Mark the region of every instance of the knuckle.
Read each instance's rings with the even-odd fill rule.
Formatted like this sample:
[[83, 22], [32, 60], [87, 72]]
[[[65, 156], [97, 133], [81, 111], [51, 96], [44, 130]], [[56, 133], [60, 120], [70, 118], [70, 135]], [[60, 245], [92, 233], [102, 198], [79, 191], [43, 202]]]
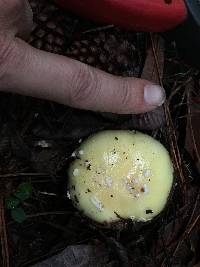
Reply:
[[94, 71], [84, 64], [81, 64], [78, 68], [72, 79], [71, 100], [74, 105], [84, 104], [90, 102], [95, 96], [98, 91], [99, 87], [98, 84], [98, 80]]
[[121, 94], [122, 94], [121, 99], [121, 105], [124, 107], [129, 106], [130, 101], [131, 97], [131, 90], [130, 85], [128, 81], [129, 80], [124, 79], [122, 83], [122, 87]]

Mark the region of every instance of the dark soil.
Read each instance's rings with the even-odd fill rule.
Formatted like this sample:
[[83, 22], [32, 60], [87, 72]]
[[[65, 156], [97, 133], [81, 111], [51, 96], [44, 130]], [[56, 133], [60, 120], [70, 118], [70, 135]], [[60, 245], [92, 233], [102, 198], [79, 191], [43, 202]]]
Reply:
[[[191, 109], [196, 114], [199, 110], [199, 72], [189, 66], [178, 58], [174, 43], [166, 43], [166, 48], [164, 52], [164, 73], [162, 79], [167, 92], [168, 99], [165, 109], [165, 117], [159, 125], [148, 127], [149, 123], [142, 122], [143, 130], [158, 139], [170, 150], [176, 170], [174, 190], [165, 211], [152, 222], [144, 224], [130, 224], [126, 230], [117, 231], [101, 229], [92, 225], [78, 213], [67, 196], [67, 169], [71, 159], [70, 156], [78, 145], [80, 140], [95, 132], [106, 129], [130, 129], [141, 128], [135, 116], [98, 113], [74, 109], [51, 102], [15, 95], [1, 93], [0, 104], [0, 195], [2, 200], [14, 194], [22, 182], [29, 182], [33, 188], [32, 196], [20, 204], [26, 215], [26, 219], [21, 223], [16, 222], [11, 216], [11, 211], [1, 203], [0, 221], [2, 226], [1, 235], [2, 256], [0, 260], [0, 266], [9, 266], [5, 264], [9, 254], [10, 266], [19, 267], [31, 266], [59, 253], [68, 247], [73, 248], [74, 257], [78, 257], [81, 244], [86, 258], [94, 258], [86, 265], [81, 264], [75, 266], [111, 266], [156, 267], [160, 266], [185, 267], [200, 266], [200, 176], [196, 168], [198, 154], [194, 145], [195, 136], [191, 135], [191, 130], [194, 126], [189, 118]], [[152, 45], [149, 34], [128, 32], [106, 25], [98, 25], [62, 11], [48, 1], [31, 1], [33, 7], [35, 24], [30, 43], [36, 47], [75, 58], [116, 75], [139, 77], [143, 75], [143, 68], [146, 60], [148, 48]], [[190, 129], [190, 148], [190, 154], [185, 150], [186, 136]], [[94, 255], [87, 250], [88, 246], [95, 248]], [[70, 262], [59, 266], [73, 266]], [[5, 225], [7, 230], [5, 235]]]

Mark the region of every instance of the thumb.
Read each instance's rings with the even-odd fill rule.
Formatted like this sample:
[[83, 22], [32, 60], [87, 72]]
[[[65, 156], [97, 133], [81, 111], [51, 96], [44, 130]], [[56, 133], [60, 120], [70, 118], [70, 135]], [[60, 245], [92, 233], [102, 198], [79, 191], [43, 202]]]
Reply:
[[22, 40], [16, 38], [13, 42], [13, 49], [9, 49], [10, 54], [7, 54], [6, 67], [3, 75], [0, 81], [0, 87], [7, 91], [50, 100], [70, 106], [78, 108], [99, 111], [125, 114], [126, 113], [142, 113], [147, 112], [161, 105], [165, 99], [165, 91], [159, 86], [155, 85], [148, 81], [140, 79], [116, 77], [71, 59], [58, 55], [53, 54], [38, 50], [30, 46]]

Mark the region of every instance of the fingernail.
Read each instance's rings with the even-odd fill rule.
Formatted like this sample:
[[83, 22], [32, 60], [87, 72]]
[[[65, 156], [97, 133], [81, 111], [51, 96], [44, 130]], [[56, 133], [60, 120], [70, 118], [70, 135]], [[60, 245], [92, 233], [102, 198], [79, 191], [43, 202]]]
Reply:
[[147, 104], [157, 106], [161, 106], [164, 102], [166, 98], [165, 90], [161, 86], [155, 85], [151, 85], [149, 84], [144, 87], [144, 100]]

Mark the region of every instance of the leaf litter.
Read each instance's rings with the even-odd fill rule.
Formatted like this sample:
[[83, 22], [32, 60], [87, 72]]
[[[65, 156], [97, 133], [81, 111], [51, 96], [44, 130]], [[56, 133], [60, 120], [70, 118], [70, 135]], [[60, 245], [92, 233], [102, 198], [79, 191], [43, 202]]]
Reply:
[[[200, 256], [198, 250], [200, 243], [200, 192], [199, 188], [200, 180], [198, 168], [199, 150], [198, 129], [197, 124], [200, 99], [200, 76], [198, 71], [185, 64], [178, 58], [174, 44], [165, 44], [159, 36], [140, 33], [129, 32], [107, 25], [98, 25], [62, 11], [50, 1], [41, 1], [31, 0], [35, 23], [30, 42], [34, 46], [48, 51], [73, 57], [77, 56], [77, 59], [116, 75], [142, 77], [164, 85], [167, 95], [166, 105], [158, 111], [140, 116], [99, 113], [77, 110], [50, 102], [31, 98], [1, 93], [0, 106], [0, 120], [1, 124], [0, 135], [0, 187], [1, 199], [0, 204], [1, 254], [0, 263], [2, 267], [49, 266], [126, 266], [143, 267], [166, 266], [198, 266], [200, 262]], [[162, 142], [171, 152], [176, 172], [176, 178], [173, 193], [164, 212], [154, 220], [145, 224], [136, 225], [131, 223], [128, 228], [117, 231], [102, 229], [90, 224], [76, 211], [67, 195], [67, 167], [71, 159], [71, 155], [79, 144], [79, 140], [97, 131], [105, 129], [136, 129], [142, 129]], [[24, 212], [25, 219], [22, 223], [18, 223], [12, 219], [9, 209], [5, 207], [3, 199], [18, 194], [19, 185], [27, 182], [31, 184], [31, 197], [22, 196], [20, 207]], [[88, 56], [83, 57], [83, 52], [75, 51], [80, 44]], [[105, 63], [104, 58], [108, 54], [109, 58]]]

